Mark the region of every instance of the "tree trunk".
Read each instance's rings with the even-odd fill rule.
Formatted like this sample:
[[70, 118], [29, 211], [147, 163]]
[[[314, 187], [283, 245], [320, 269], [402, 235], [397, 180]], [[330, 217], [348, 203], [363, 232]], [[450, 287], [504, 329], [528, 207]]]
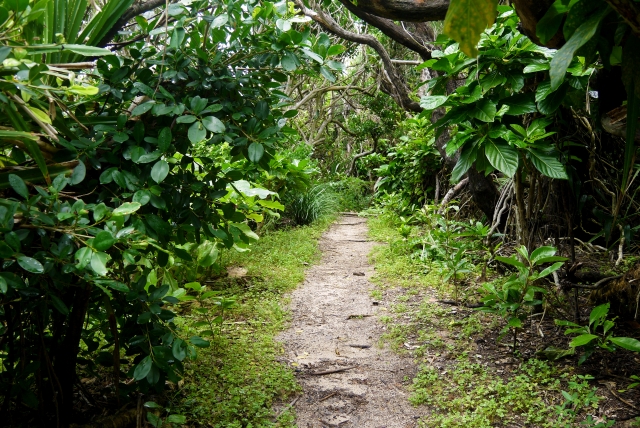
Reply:
[[73, 387], [76, 377], [76, 367], [82, 330], [84, 321], [87, 311], [91, 293], [91, 288], [85, 285], [77, 288], [73, 301], [73, 307], [68, 318], [68, 325], [65, 337], [60, 346], [56, 351], [53, 361], [54, 371], [59, 383], [59, 396], [54, 396], [50, 399], [57, 400], [58, 404], [59, 420], [58, 425], [61, 427], [68, 427], [72, 420], [73, 410]]

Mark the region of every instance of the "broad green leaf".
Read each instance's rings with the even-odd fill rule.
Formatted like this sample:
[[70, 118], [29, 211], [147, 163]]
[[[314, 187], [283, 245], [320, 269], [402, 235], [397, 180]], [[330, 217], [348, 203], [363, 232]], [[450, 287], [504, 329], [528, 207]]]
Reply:
[[228, 21], [228, 15], [226, 14], [221, 14], [214, 18], [214, 19], [211, 25], [212, 28], [219, 28], [225, 25]]
[[94, 272], [101, 276], [106, 276], [108, 273], [106, 266], [108, 259], [108, 254], [101, 252], [92, 253], [90, 265]]
[[531, 262], [535, 265], [538, 261], [538, 260], [544, 257], [550, 257], [555, 255], [557, 251], [557, 249], [553, 247], [549, 246], [543, 246], [536, 249], [531, 253], [530, 258]]
[[611, 342], [620, 347], [626, 349], [636, 352], [640, 352], [640, 342], [636, 339], [631, 338], [627, 337], [611, 337], [610, 340]]
[[167, 151], [172, 141], [172, 135], [171, 128], [167, 127], [163, 128], [162, 128], [158, 135], [158, 149], [163, 153]]
[[557, 262], [552, 265], [546, 268], [538, 274], [538, 278], [542, 278], [545, 277], [559, 269], [559, 268], [563, 266], [564, 262]]
[[521, 328], [522, 326], [522, 320], [516, 317], [510, 317], [508, 321], [508, 326], [514, 328]]
[[342, 53], [346, 50], [346, 47], [342, 45], [332, 45], [327, 51], [327, 57], [338, 55]]
[[190, 142], [194, 144], [204, 140], [206, 137], [206, 131], [201, 121], [197, 121], [191, 125], [188, 131], [188, 137]]
[[262, 144], [255, 142], [254, 142], [249, 145], [248, 150], [248, 159], [255, 163], [259, 162], [262, 157], [264, 153], [264, 148]]
[[610, 306], [610, 303], [607, 303], [600, 305], [592, 309], [589, 319], [589, 325], [591, 325], [598, 320], [602, 318], [606, 318], [608, 314]]
[[86, 167], [82, 161], [78, 160], [78, 164], [74, 169], [70, 177], [69, 178], [69, 184], [74, 185], [81, 183], [84, 179], [86, 175]]
[[196, 116], [190, 115], [182, 115], [184, 116], [180, 116], [176, 119], [176, 123], [187, 123], [185, 124], [193, 123], [197, 120]]
[[117, 241], [109, 231], [100, 231], [95, 237], [93, 241], [93, 247], [98, 251], [105, 251], [112, 247]]
[[175, 358], [179, 361], [183, 361], [186, 357], [187, 356], [186, 351], [186, 345], [182, 339], [177, 339], [173, 342], [172, 347], [172, 353]]
[[131, 115], [132, 116], [138, 116], [148, 112], [148, 111], [152, 109], [155, 104], [155, 102], [151, 101], [149, 101], [142, 104], [138, 105], [132, 110]]
[[597, 338], [599, 336], [592, 334], [585, 334], [578, 336], [573, 339], [570, 344], [571, 347], [574, 347], [583, 346], [589, 343], [593, 340]]
[[96, 205], [93, 210], [93, 216], [95, 221], [97, 222], [101, 220], [109, 211], [105, 204], [103, 203], [99, 203], [101, 204]]
[[495, 259], [503, 263], [511, 265], [515, 267], [524, 269], [525, 265], [514, 257], [508, 257], [510, 258], [500, 256], [496, 256]]
[[169, 166], [167, 162], [163, 160], [159, 160], [153, 167], [151, 171], [151, 178], [157, 183], [161, 183], [167, 176], [169, 172]]
[[197, 336], [194, 336], [190, 338], [190, 342], [194, 345], [201, 348], [208, 347], [210, 346], [210, 342], [207, 341]]
[[76, 267], [81, 270], [83, 269], [90, 263], [93, 252], [89, 247], [83, 247], [76, 251], [75, 256], [77, 263]]
[[147, 377], [147, 376], [151, 370], [152, 365], [152, 361], [151, 356], [147, 356], [142, 360], [141, 360], [136, 367], [134, 371], [133, 378], [137, 381], [141, 380]]
[[527, 156], [536, 169], [541, 173], [546, 176], [557, 179], [568, 179], [568, 176], [566, 172], [565, 167], [556, 157], [536, 149], [531, 148], [527, 150]]
[[492, 166], [509, 177], [513, 177], [518, 168], [519, 158], [517, 150], [513, 147], [506, 143], [496, 142], [492, 140], [487, 140], [484, 145], [485, 154]]
[[501, 100], [503, 104], [509, 107], [509, 110], [505, 113], [506, 115], [519, 116], [529, 113], [533, 113], [537, 112], [537, 108], [532, 93], [528, 93], [526, 94], [519, 94], [505, 98]]
[[99, 90], [99, 88], [92, 86], [87, 86], [73, 85], [69, 87], [68, 86], [67, 91], [74, 94], [85, 96], [90, 96], [98, 94]]
[[468, 115], [484, 122], [493, 122], [496, 114], [496, 104], [488, 99], [483, 99], [472, 105], [470, 110], [468, 111]]
[[113, 211], [113, 215], [129, 215], [137, 211], [141, 208], [142, 205], [138, 202], [126, 202], [121, 205]]
[[7, 293], [8, 289], [8, 284], [6, 280], [2, 277], [0, 277], [0, 293], [5, 294]]
[[443, 96], [438, 95], [434, 96], [423, 96], [420, 102], [420, 106], [426, 110], [434, 110], [442, 105], [448, 100], [448, 96]]
[[495, 22], [498, 0], [451, 0], [445, 19], [443, 32], [450, 37], [458, 42], [462, 51], [468, 56], [474, 58], [478, 55], [477, 45], [484, 30]]
[[602, 10], [591, 17], [585, 22], [579, 26], [570, 38], [556, 53], [550, 63], [550, 68], [551, 86], [554, 90], [558, 88], [564, 80], [566, 71], [570, 64], [577, 50], [591, 39], [595, 34], [602, 19], [612, 11], [607, 4]]
[[453, 170], [451, 174], [451, 182], [458, 182], [462, 177], [471, 167], [475, 161], [477, 156], [477, 147], [471, 144], [468, 144], [463, 147], [460, 157]]
[[14, 191], [27, 200], [29, 197], [29, 192], [26, 184], [21, 177], [15, 174], [9, 174], [8, 177], [9, 184], [10, 184]]
[[224, 123], [220, 121], [217, 117], [213, 116], [207, 116], [202, 119], [202, 123], [205, 128], [211, 132], [216, 133], [224, 133], [226, 129]]
[[286, 51], [283, 55], [282, 59], [281, 60], [281, 66], [287, 71], [293, 71], [297, 68], [298, 62], [299, 64], [297, 57], [292, 53], [288, 51]]
[[44, 273], [44, 268], [42, 264], [37, 260], [33, 258], [20, 254], [19, 253], [16, 257], [18, 264], [25, 270], [31, 273], [40, 274]]

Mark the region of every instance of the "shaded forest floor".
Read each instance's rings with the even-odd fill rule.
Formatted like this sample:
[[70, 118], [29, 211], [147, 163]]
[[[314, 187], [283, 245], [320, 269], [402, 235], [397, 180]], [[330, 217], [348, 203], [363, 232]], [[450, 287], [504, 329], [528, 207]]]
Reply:
[[[637, 426], [632, 421], [640, 412], [640, 395], [637, 388], [630, 388], [630, 376], [640, 373], [640, 357], [635, 353], [620, 349], [614, 353], [599, 350], [580, 367], [577, 363], [579, 355], [570, 355], [557, 361], [546, 361], [544, 350], [551, 346], [568, 350], [571, 337], [564, 335], [564, 329], [555, 325], [554, 318], [562, 318], [552, 307], [542, 316], [530, 316], [518, 337], [518, 349], [514, 356], [511, 335], [498, 339], [504, 324], [502, 318], [462, 306], [452, 305], [450, 299], [457, 294], [462, 302], [476, 302], [480, 299], [478, 269], [457, 282], [457, 291], [451, 283], [442, 281], [443, 272], [435, 265], [422, 263], [417, 260], [411, 240], [401, 234], [393, 220], [376, 215], [369, 220], [371, 238], [387, 244], [374, 248], [371, 258], [377, 272], [372, 279], [378, 285], [372, 294], [389, 308], [389, 314], [381, 317], [388, 330], [382, 341], [401, 354], [411, 356], [420, 368], [410, 387], [410, 401], [426, 409], [419, 421], [419, 427], [510, 427]], [[619, 323], [617, 335], [637, 337], [638, 331], [633, 323]], [[590, 307], [582, 295], [580, 308], [582, 323], [589, 318]]]

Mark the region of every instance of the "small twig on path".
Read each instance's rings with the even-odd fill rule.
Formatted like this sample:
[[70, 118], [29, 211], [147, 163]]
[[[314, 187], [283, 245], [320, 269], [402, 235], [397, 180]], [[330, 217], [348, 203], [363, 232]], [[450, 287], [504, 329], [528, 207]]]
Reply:
[[310, 372], [307, 374], [314, 375], [324, 375], [342, 372], [358, 367], [359, 366], [351, 366], [342, 368], [336, 369], [334, 369], [317, 372]]
[[640, 409], [633, 404], [619, 396], [613, 389], [608, 382], [599, 382], [599, 383], [604, 385], [610, 393], [620, 401], [633, 409], [637, 411], [639, 411]]
[[338, 391], [334, 391], [336, 392], [331, 393], [316, 402], [322, 402], [335, 395], [339, 392]]
[[358, 318], [370, 317], [374, 315], [371, 314], [351, 314], [353, 315], [349, 315], [346, 319], [348, 320]]
[[294, 406], [297, 402], [304, 394], [297, 396], [289, 405], [288, 405], [283, 408], [276, 416], [276, 422], [282, 415], [282, 414], [290, 408]]
[[371, 345], [353, 344], [349, 344], [348, 346], [350, 347], [364, 349], [371, 348]]

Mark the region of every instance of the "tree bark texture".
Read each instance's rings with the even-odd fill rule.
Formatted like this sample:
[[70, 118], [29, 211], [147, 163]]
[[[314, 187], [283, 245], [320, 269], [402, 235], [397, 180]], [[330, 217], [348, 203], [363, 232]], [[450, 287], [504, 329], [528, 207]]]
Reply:
[[449, 0], [371, 0], [369, 1], [358, 1], [357, 8], [363, 12], [394, 20], [413, 22], [417, 22], [436, 21], [443, 20], [449, 7]]

